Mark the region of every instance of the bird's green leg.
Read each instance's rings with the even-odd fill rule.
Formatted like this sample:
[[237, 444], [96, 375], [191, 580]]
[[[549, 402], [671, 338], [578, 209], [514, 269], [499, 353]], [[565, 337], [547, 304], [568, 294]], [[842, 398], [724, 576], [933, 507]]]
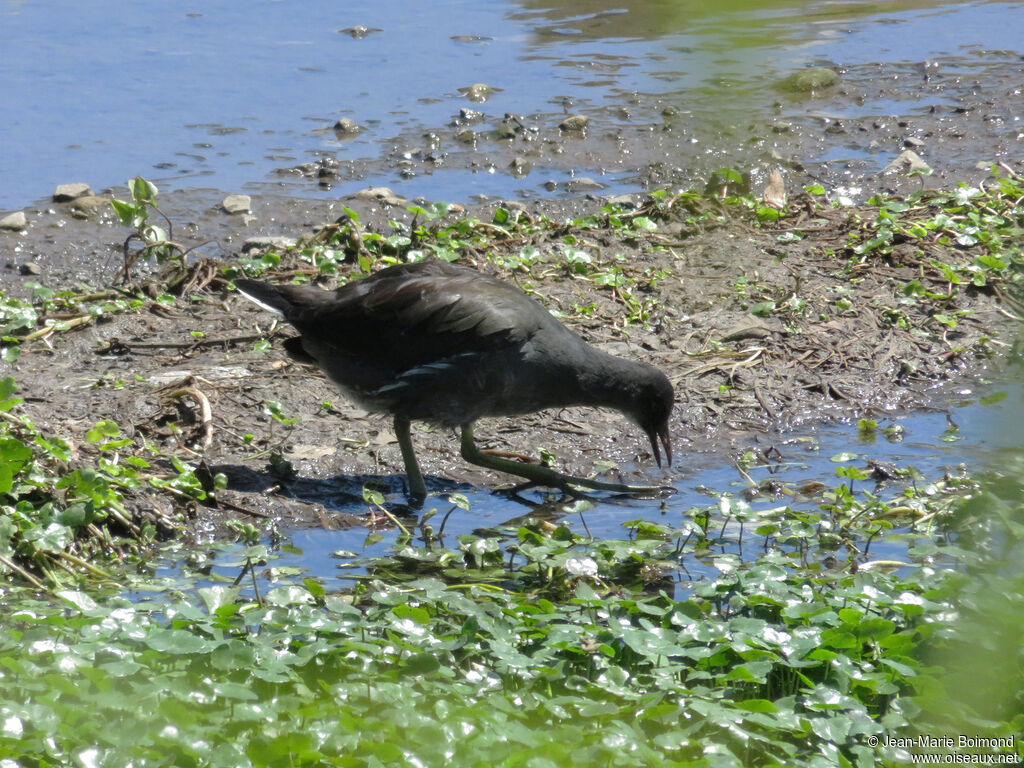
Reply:
[[472, 424], [462, 426], [461, 443], [461, 455], [467, 462], [490, 469], [518, 476], [540, 485], [560, 488], [566, 491], [572, 491], [573, 486], [620, 493], [656, 494], [669, 489], [657, 486], [634, 486], [604, 482], [562, 474], [544, 466], [513, 461], [484, 453], [475, 445]]
[[410, 431], [410, 419], [396, 415], [394, 419], [394, 428], [398, 441], [406, 472], [409, 485], [409, 492], [410, 500], [421, 501], [425, 498], [427, 493], [425, 482], [416, 457], [412, 443]]

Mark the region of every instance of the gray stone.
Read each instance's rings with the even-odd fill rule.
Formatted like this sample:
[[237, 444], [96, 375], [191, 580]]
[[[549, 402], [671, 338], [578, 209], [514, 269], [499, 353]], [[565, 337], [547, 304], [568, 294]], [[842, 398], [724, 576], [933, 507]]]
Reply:
[[5, 216], [0, 221], [0, 229], [11, 230], [20, 230], [27, 227], [27, 218], [24, 212], [18, 211]]
[[242, 245], [241, 249], [244, 254], [254, 250], [262, 251], [271, 250], [285, 250], [295, 246], [297, 242], [295, 238], [280, 236], [259, 236], [246, 239]]
[[494, 91], [500, 89], [495, 89], [483, 83], [476, 83], [470, 86], [458, 89], [461, 93], [472, 101], [477, 102], [482, 102], [487, 100]]
[[559, 128], [564, 131], [581, 131], [585, 130], [589, 123], [589, 119], [585, 116], [581, 115], [570, 115], [563, 120], [559, 125]]
[[41, 274], [41, 268], [36, 262], [28, 261], [20, 265], [19, 272], [21, 275], [32, 276]]
[[406, 199], [394, 193], [390, 188], [384, 187], [371, 187], [357, 192], [352, 196], [357, 199], [368, 200], [380, 202], [390, 205], [405, 205]]
[[324, 157], [315, 165], [315, 173], [316, 177], [322, 180], [331, 180], [338, 179], [340, 175], [340, 164], [338, 160], [334, 158], [330, 158]]
[[904, 146], [908, 148], [913, 148], [915, 149], [923, 147], [926, 143], [924, 141], [915, 137], [906, 137], [904, 140]]
[[338, 34], [344, 34], [348, 35], [354, 39], [361, 39], [371, 34], [384, 31], [380, 28], [367, 27], [362, 25], [356, 25], [358, 26], [349, 27], [338, 30]]
[[900, 153], [882, 172], [887, 174], [892, 173], [902, 170], [929, 172], [932, 168], [915, 152], [908, 149]]
[[227, 213], [232, 214], [248, 213], [251, 209], [251, 199], [249, 195], [232, 194], [225, 197], [222, 203], [222, 207]]
[[524, 175], [528, 174], [531, 168], [531, 164], [530, 164], [522, 158], [516, 157], [511, 162], [508, 167], [513, 174], [518, 175]]
[[92, 190], [86, 183], [72, 183], [70, 184], [62, 184], [57, 187], [53, 197], [53, 202], [67, 202], [88, 195], [92, 195]]
[[565, 188], [571, 191], [592, 190], [605, 188], [607, 185], [596, 181], [588, 177], [580, 177], [566, 181]]
[[636, 207], [637, 203], [633, 195], [629, 194], [620, 194], [604, 197], [603, 199], [606, 204], [620, 207], [624, 207], [632, 209]]
[[762, 199], [765, 204], [779, 210], [784, 210], [786, 205], [787, 196], [786, 194], [784, 180], [781, 173], [778, 169], [773, 169], [770, 173], [768, 183], [762, 195]]
[[812, 93], [835, 85], [839, 79], [839, 75], [832, 69], [821, 67], [811, 67], [795, 73], [782, 80], [780, 86], [784, 90], [796, 93]]
[[338, 120], [333, 127], [334, 132], [342, 137], [353, 136], [357, 134], [362, 130], [362, 126], [358, 125], [355, 121], [350, 118], [345, 117]]
[[516, 136], [516, 130], [514, 126], [506, 122], [504, 122], [486, 134], [490, 138], [497, 141], [504, 140], [513, 140]]
[[77, 218], [88, 219], [94, 218], [107, 211], [111, 210], [110, 203], [107, 198], [94, 195], [85, 195], [74, 200], [71, 205], [71, 214]]

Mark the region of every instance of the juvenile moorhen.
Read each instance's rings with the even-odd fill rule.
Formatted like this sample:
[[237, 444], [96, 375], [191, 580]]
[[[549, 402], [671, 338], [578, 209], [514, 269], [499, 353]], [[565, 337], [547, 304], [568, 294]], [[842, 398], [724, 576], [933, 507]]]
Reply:
[[615, 408], [647, 433], [655, 460], [661, 466], [660, 443], [671, 466], [669, 417], [673, 404], [673, 389], [666, 376], [652, 365], [616, 358], [587, 344], [519, 288], [471, 269], [436, 260], [394, 266], [330, 292], [312, 286], [274, 285], [243, 278], [234, 281], [241, 294], [283, 317], [302, 334], [285, 342], [285, 349], [295, 358], [318, 365], [353, 401], [370, 411], [391, 413], [413, 499], [422, 501], [427, 489], [409, 436], [412, 419], [461, 429], [461, 456], [470, 463], [522, 477], [539, 484], [568, 489], [573, 486], [621, 492], [656, 490], [567, 476], [542, 466], [522, 463], [484, 453], [474, 444], [473, 425], [479, 417], [517, 415], [549, 408], [579, 405]]

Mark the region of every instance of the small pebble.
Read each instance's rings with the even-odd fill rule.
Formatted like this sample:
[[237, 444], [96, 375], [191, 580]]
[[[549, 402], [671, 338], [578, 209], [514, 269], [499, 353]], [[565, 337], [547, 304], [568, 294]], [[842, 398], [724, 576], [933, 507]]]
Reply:
[[55, 202], [67, 202], [84, 196], [93, 194], [91, 188], [85, 183], [60, 184], [56, 189], [52, 199]]
[[0, 219], [0, 229], [11, 230], [20, 230], [27, 227], [27, 218], [24, 212], [18, 211], [6, 216]]
[[334, 131], [339, 134], [348, 136], [358, 134], [363, 128], [350, 118], [345, 117], [338, 120], [333, 127]]
[[586, 116], [580, 115], [572, 115], [567, 117], [559, 124], [559, 128], [564, 131], [582, 131], [588, 126], [589, 120]]
[[227, 213], [231, 214], [248, 213], [251, 209], [251, 199], [249, 195], [234, 194], [226, 196], [222, 203], [222, 207]]

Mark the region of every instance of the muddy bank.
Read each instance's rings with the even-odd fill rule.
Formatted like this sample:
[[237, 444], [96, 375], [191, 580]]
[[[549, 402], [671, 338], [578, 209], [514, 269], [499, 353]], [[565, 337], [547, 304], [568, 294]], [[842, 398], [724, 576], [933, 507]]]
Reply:
[[[389, 184], [395, 198], [479, 205], [486, 212], [506, 197], [553, 216], [578, 215], [610, 197], [658, 190], [703, 189], [718, 168], [731, 167], [748, 177], [751, 191], [758, 195], [774, 172], [780, 172], [789, 195], [809, 184], [822, 184], [832, 197], [864, 202], [875, 193], [905, 194], [921, 187], [950, 189], [958, 183], [978, 184], [997, 162], [1016, 172], [1024, 171], [1019, 117], [1024, 110], [1022, 57], [1010, 51], [975, 51], [968, 55], [882, 64], [849, 64], [823, 60], [815, 70], [830, 76], [809, 87], [740, 88], [724, 108], [721, 93], [696, 100], [674, 92], [621, 94], [604, 105], [568, 101], [528, 115], [505, 114], [493, 98], [459, 95], [446, 122], [433, 123], [411, 120], [403, 133], [384, 135], [346, 119], [314, 129], [318, 133], [344, 135], [334, 148], [316, 152], [312, 161], [280, 164], [265, 180], [252, 179], [244, 190], [185, 189], [161, 196], [161, 205], [173, 223], [175, 238], [196, 248], [196, 255], [231, 259], [251, 237], [294, 237], [334, 222], [349, 204], [368, 217], [367, 226], [382, 231], [390, 218], [409, 221], [402, 205], [386, 205], [365, 191]], [[128, 194], [122, 186], [68, 202], [43, 201], [13, 212], [10, 225], [0, 224], [0, 283], [6, 291], [20, 292], [23, 273], [52, 287], [102, 284], [116, 276], [124, 233], [105, 200]], [[252, 192], [249, 212], [226, 214], [222, 205], [229, 191]], [[926, 175], [908, 176], [910, 168], [918, 168]], [[359, 152], [347, 142], [359, 136]]]
[[[417, 124], [380, 142], [380, 156], [352, 158], [345, 152], [323, 152], [319, 160], [275, 169], [275, 177], [299, 193], [351, 192], [360, 185], [383, 179], [400, 191], [429, 189], [436, 184], [452, 187], [442, 176], [464, 179], [468, 190], [452, 200], [487, 199], [475, 189], [515, 190], [518, 200], [694, 187], [723, 165], [749, 171], [755, 184], [764, 183], [773, 168], [785, 170], [791, 188], [812, 182], [858, 189], [865, 199], [876, 191], [898, 192], [907, 181], [897, 170], [902, 152], [913, 151], [934, 175], [933, 185], [946, 186], [970, 179], [1000, 160], [1019, 170], [1024, 162], [1018, 120], [1024, 109], [1024, 94], [1019, 86], [1024, 70], [1020, 55], [994, 50], [974, 57], [953, 56], [924, 61], [844, 65], [829, 60], [765, 89], [736, 83], [734, 100], [725, 98], [726, 87], [697, 99], [690, 93], [621, 93], [601, 105], [566, 103], [563, 109], [520, 115], [493, 111], [486, 98], [474, 100], [443, 125]], [[828, 73], [828, 79], [805, 83], [801, 76], [808, 72]], [[472, 179], [489, 177], [499, 179], [482, 185]]]
[[[479, 445], [536, 458], [547, 449], [565, 471], [585, 475], [615, 465], [608, 475], [635, 483], [684, 484], [695, 452], [728, 455], [767, 449], [776, 430], [809, 429], [824, 420], [856, 418], [884, 419], [917, 407], [939, 407], [956, 387], [994, 373], [1015, 329], [989, 289], [952, 292], [939, 314], [932, 303], [907, 300], [906, 286], [914, 280], [935, 293], [946, 290], [943, 273], [912, 246], [880, 258], [857, 259], [853, 247], [872, 212], [796, 201], [782, 223], [766, 227], [709, 199], [683, 196], [653, 200], [638, 198], [611, 220], [594, 200], [538, 201], [521, 208], [522, 227], [493, 227], [495, 204], [455, 211], [432, 225], [435, 232], [473, 216], [489, 234], [488, 246], [460, 247], [459, 260], [522, 286], [591, 342], [617, 355], [650, 361], [668, 374], [678, 393], [672, 427], [677, 459], [673, 469], [656, 470], [642, 434], [613, 414], [578, 408], [481, 422], [476, 431]], [[170, 303], [145, 299], [140, 311], [102, 316], [75, 329], [23, 344], [20, 359], [3, 368], [17, 379], [27, 416], [83, 451], [92, 451], [83, 436], [98, 420], [111, 419], [152, 456], [173, 456], [229, 478], [215, 505], [187, 504], [193, 533], [201, 533], [240, 515], [277, 518], [285, 525], [350, 524], [337, 510], [357, 503], [367, 482], [399, 494], [404, 486], [403, 465], [388, 418], [366, 414], [344, 400], [320, 374], [287, 360], [280, 346], [290, 331], [233, 292], [215, 269], [207, 273], [206, 286]], [[11, 294], [27, 294], [32, 280], [59, 292], [71, 285], [111, 286], [124, 229], [100, 218], [68, 218], [33, 246], [80, 256], [40, 275], [6, 274]], [[309, 236], [348, 206], [359, 213], [362, 233], [394, 233], [389, 221], [412, 222], [406, 207], [363, 198], [327, 203], [255, 200], [261, 234]], [[499, 487], [510, 481], [462, 462], [455, 434], [419, 425], [413, 436], [432, 494], [468, 486]], [[218, 213], [216, 195], [210, 194], [206, 214], [176, 224], [193, 241], [216, 239], [216, 255], [232, 260], [256, 257], [259, 249], [243, 255], [244, 219]], [[277, 248], [281, 277], [310, 272], [302, 249]], [[137, 511], [153, 505], [172, 517], [180, 506], [174, 498], [140, 491]], [[339, 246], [338, 280], [359, 277], [354, 255]], [[186, 203], [171, 193], [163, 203], [172, 220]], [[941, 252], [951, 261], [972, 256], [953, 246]], [[213, 418], [207, 427], [199, 423], [204, 400]], [[594, 277], [615, 273], [618, 289]], [[583, 214], [590, 217], [575, 224], [551, 225]], [[627, 223], [643, 217], [641, 230]]]

